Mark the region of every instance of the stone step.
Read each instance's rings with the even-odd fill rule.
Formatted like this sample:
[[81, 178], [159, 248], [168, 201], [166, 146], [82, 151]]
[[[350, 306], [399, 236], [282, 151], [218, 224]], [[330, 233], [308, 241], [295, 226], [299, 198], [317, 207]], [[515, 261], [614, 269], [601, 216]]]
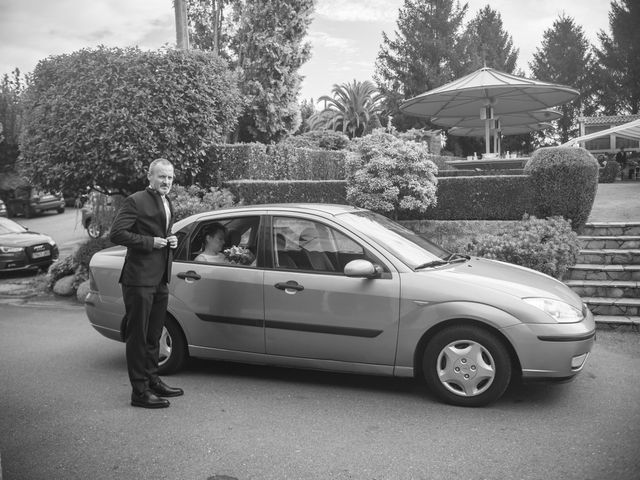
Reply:
[[630, 280], [640, 281], [640, 265], [616, 265], [590, 264], [580, 263], [570, 267], [564, 279], [565, 281], [570, 280], [611, 280], [632, 281]]
[[606, 236], [580, 236], [579, 238], [584, 249], [640, 249], [640, 236]]
[[581, 229], [580, 234], [584, 236], [640, 236], [640, 222], [589, 222]]
[[601, 297], [582, 297], [583, 302], [586, 303], [588, 307], [594, 315], [616, 316], [629, 317], [635, 317], [640, 316], [640, 298], [623, 298]]
[[581, 250], [577, 257], [577, 263], [603, 264], [608, 265], [616, 264], [617, 265], [640, 265], [640, 249], [584, 249], [586, 250]]
[[640, 316], [622, 316], [600, 315], [595, 315], [594, 319], [597, 325], [597, 326], [608, 325], [614, 326], [623, 325], [633, 326], [635, 328], [640, 327]]
[[564, 282], [568, 286], [581, 297], [598, 297], [621, 298], [640, 298], [640, 281], [601, 280], [569, 280]]

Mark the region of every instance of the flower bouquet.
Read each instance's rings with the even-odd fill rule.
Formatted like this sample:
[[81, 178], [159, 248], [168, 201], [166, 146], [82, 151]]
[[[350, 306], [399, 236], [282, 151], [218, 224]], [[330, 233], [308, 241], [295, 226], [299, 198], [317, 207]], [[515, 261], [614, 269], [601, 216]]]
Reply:
[[255, 258], [253, 254], [249, 249], [239, 246], [233, 246], [229, 248], [224, 250], [223, 253], [225, 257], [230, 263], [244, 265], [248, 265], [252, 263]]

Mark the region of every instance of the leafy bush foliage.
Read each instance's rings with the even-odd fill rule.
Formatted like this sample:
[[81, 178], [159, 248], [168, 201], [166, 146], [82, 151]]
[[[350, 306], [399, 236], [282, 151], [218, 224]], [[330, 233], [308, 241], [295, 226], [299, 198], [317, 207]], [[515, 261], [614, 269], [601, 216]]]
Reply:
[[525, 166], [525, 174], [529, 175], [533, 191], [535, 207], [532, 213], [538, 217], [562, 216], [571, 220], [572, 226], [576, 230], [585, 224], [591, 211], [596, 194], [598, 179], [598, 162], [587, 150], [580, 148], [556, 147], [548, 147], [536, 150]]
[[94, 254], [101, 250], [114, 246], [107, 236], [94, 239], [90, 239], [79, 246], [79, 247], [74, 254], [74, 262], [81, 268], [88, 269], [90, 261]]
[[377, 132], [352, 141], [351, 150], [355, 153], [347, 159], [347, 198], [350, 203], [382, 213], [392, 214], [393, 218], [397, 219], [400, 211], [413, 211], [424, 212], [430, 206], [436, 203], [437, 169], [434, 163], [429, 160], [429, 154], [427, 145], [411, 141], [402, 141], [392, 135]]
[[485, 234], [473, 239], [465, 248], [467, 254], [509, 262], [536, 270], [559, 279], [565, 274], [569, 267], [575, 264], [580, 248], [580, 242], [577, 235], [572, 229], [570, 222], [561, 217], [551, 217], [547, 219], [538, 219], [534, 217], [525, 216], [522, 221], [509, 228], [502, 229], [495, 234]]
[[211, 149], [209, 158], [202, 166], [201, 173], [197, 179], [199, 184], [220, 186], [227, 181], [244, 179], [267, 180], [329, 180], [344, 179], [345, 159], [348, 152], [342, 151], [332, 151], [294, 147], [286, 143], [273, 145], [268, 145], [256, 143], [247, 144], [217, 145]]
[[186, 187], [174, 185], [169, 195], [172, 201], [172, 205], [174, 210], [174, 221], [178, 221], [191, 215], [202, 212], [230, 207], [234, 205], [234, 195], [227, 189], [220, 189], [213, 187], [207, 189], [194, 185]]
[[314, 130], [298, 135], [288, 137], [282, 142], [288, 145], [299, 148], [331, 150], [342, 150], [348, 147], [350, 140], [345, 134], [332, 130]]
[[243, 105], [236, 78], [224, 60], [210, 52], [191, 50], [142, 51], [136, 48], [123, 49], [100, 47], [94, 50], [85, 49], [66, 55], [53, 56], [39, 62], [35, 69], [29, 86], [24, 95], [24, 117], [19, 167], [31, 181], [47, 190], [83, 191], [88, 186], [99, 185], [102, 189], [115, 193], [130, 193], [145, 187], [148, 163], [158, 157], [165, 157], [174, 163], [177, 179], [184, 182], [183, 176], [195, 174], [211, 145], [222, 141], [235, 127]]
[[76, 271], [79, 265], [74, 255], [67, 255], [69, 256], [62, 257], [52, 263], [48, 270], [46, 288], [49, 290], [53, 289], [56, 282], [60, 279], [67, 276], [75, 274]]
[[346, 204], [346, 182], [342, 180], [338, 181], [334, 180], [315, 181], [303, 180], [290, 181], [286, 180], [279, 181], [269, 180], [238, 180], [224, 183], [233, 193], [238, 198], [245, 204], [253, 204], [297, 202], [320, 203], [333, 203]]

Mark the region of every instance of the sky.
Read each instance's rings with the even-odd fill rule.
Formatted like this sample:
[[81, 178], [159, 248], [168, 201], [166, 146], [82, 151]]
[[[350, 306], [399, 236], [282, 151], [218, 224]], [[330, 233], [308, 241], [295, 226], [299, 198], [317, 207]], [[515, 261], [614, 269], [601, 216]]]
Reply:
[[[0, 75], [12, 72], [16, 67], [25, 73], [31, 72], [39, 61], [48, 57], [103, 45], [110, 47], [138, 46], [142, 49], [157, 49], [163, 46], [175, 46], [176, 40], [173, 0], [0, 0]], [[312, 47], [312, 57], [300, 70], [304, 77], [300, 98], [317, 100], [321, 95], [331, 95], [332, 85], [354, 81], [372, 80], [383, 31], [393, 40], [397, 26], [398, 9], [404, 4], [404, 0], [316, 0], [316, 9], [308, 34]], [[611, 1], [607, 0], [467, 0], [468, 8], [466, 21], [471, 20], [481, 8], [488, 4], [501, 14], [504, 30], [512, 36], [515, 49], [519, 49], [518, 67], [528, 75], [533, 53], [541, 46], [543, 34], [561, 14], [572, 17], [592, 43], [599, 45], [597, 35], [600, 30], [610, 33], [608, 19]]]

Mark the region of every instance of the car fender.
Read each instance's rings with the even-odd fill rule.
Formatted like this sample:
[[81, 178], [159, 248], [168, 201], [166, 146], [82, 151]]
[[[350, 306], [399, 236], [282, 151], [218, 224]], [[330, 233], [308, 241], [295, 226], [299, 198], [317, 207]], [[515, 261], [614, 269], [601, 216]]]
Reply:
[[[484, 325], [490, 330], [500, 332], [507, 327], [519, 324], [522, 322], [509, 313], [494, 306], [483, 303], [463, 301], [433, 302], [414, 300], [407, 300], [402, 304], [399, 326], [398, 345], [395, 365], [399, 375], [413, 375], [413, 369], [415, 360], [434, 333], [449, 325], [474, 323]], [[501, 333], [509, 343], [511, 343], [507, 336]], [[402, 373], [406, 368], [411, 370]]]

